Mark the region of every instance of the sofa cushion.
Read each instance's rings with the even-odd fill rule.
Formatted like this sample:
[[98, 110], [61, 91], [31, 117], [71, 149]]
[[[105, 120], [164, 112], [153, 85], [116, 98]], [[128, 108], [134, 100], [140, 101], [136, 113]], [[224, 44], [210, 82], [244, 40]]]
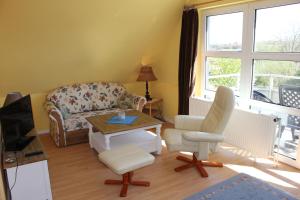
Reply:
[[126, 90], [122, 84], [118, 83], [97, 82], [96, 82], [92, 83], [89, 83], [88, 85], [91, 96], [92, 106], [92, 110], [99, 110], [104, 109], [117, 107], [117, 102], [120, 97]]
[[130, 94], [126, 91], [125, 91], [122, 96], [118, 99], [117, 103], [119, 108], [124, 109], [129, 109], [134, 108], [134, 104], [135, 96], [131, 94]]
[[88, 128], [89, 127], [86, 118], [91, 116], [107, 114], [107, 113], [118, 112], [122, 110], [118, 108], [113, 108], [111, 109], [102, 110], [98, 111], [92, 111], [80, 113], [73, 114], [69, 115], [67, 119], [64, 120], [65, 130], [66, 131], [71, 131]]
[[47, 97], [47, 99], [54, 103], [61, 111], [69, 113], [78, 113], [82, 112], [91, 111], [92, 110], [91, 95], [89, 88], [87, 84], [72, 84], [74, 85], [60, 87], [51, 92]]

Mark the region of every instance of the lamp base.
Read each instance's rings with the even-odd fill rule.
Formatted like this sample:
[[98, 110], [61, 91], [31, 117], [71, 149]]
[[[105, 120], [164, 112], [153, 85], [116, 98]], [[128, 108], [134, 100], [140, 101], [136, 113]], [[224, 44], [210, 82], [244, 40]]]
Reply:
[[147, 95], [146, 93], [145, 97], [147, 101], [151, 101], [152, 99], [149, 94]]
[[148, 81], [146, 81], [146, 92], [145, 97], [147, 101], [151, 101], [152, 99], [150, 96], [148, 89]]

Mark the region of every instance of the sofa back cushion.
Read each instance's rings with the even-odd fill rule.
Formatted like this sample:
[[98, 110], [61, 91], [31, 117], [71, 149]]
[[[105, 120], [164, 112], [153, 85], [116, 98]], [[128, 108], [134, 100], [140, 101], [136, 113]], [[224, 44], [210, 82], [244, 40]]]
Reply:
[[92, 106], [90, 98], [89, 88], [87, 84], [72, 84], [74, 85], [62, 86], [54, 90], [48, 94], [47, 99], [48, 100], [54, 103], [62, 112], [75, 113], [90, 111], [92, 108]]
[[100, 110], [104, 109], [117, 107], [118, 103], [118, 100], [123, 94], [126, 90], [122, 84], [118, 83], [98, 82], [94, 82], [96, 83], [90, 83], [88, 84], [90, 89], [92, 105], [92, 110]]
[[66, 86], [62, 86], [54, 90], [47, 95], [47, 100], [53, 102], [62, 112], [73, 113], [71, 114], [77, 113], [95, 110], [99, 110], [117, 107], [118, 100], [126, 90], [123, 85], [119, 83], [97, 82], [93, 82], [91, 83], [83, 83], [70, 85]]

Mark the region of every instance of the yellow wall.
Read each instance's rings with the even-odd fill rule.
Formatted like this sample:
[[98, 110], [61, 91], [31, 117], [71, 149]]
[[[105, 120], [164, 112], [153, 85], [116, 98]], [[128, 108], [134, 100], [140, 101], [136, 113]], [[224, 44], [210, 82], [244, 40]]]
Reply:
[[[104, 0], [89, 0], [85, 1], [75, 0], [26, 0], [0, 0], [0, 97], [4, 98], [6, 93], [13, 91], [19, 91], [25, 94], [32, 94], [34, 116], [37, 129], [41, 131], [48, 129], [48, 120], [42, 105], [48, 91], [58, 86], [75, 82], [98, 81], [102, 80], [123, 82], [133, 93], [144, 94], [144, 84], [135, 82], [139, 68], [141, 64], [151, 64], [160, 80], [152, 84], [150, 90], [154, 92], [156, 84], [158, 85], [157, 95], [161, 94], [168, 102], [168, 98], [164, 93], [164, 88], [172, 87], [170, 91], [177, 92], [177, 82], [172, 79], [177, 79], [178, 36], [181, 12], [185, 0], [153, 0], [149, 1], [143, 0], [114, 1]], [[175, 113], [169, 105], [175, 106], [176, 102], [167, 103], [166, 109], [167, 115]], [[171, 70], [175, 67], [169, 80], [166, 68]], [[165, 48], [168, 52], [165, 59]], [[172, 53], [176, 54], [174, 59]], [[174, 30], [176, 35], [174, 39]]]
[[158, 81], [153, 83], [154, 91], [154, 96], [163, 97], [163, 108], [164, 116], [166, 120], [173, 120], [174, 115], [178, 114], [178, 73], [179, 51], [180, 42], [181, 22], [181, 12], [176, 17], [176, 25], [172, 31], [173, 35], [170, 35], [169, 41], [165, 44], [166, 46], [165, 51], [162, 57], [160, 58], [159, 63], [160, 68], [157, 69]]

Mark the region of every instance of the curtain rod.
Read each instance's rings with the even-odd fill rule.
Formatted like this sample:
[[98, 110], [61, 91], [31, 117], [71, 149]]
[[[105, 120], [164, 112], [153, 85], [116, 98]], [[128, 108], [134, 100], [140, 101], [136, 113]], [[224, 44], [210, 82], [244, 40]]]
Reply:
[[204, 5], [217, 2], [224, 1], [222, 0], [213, 0], [211, 1], [201, 3], [193, 4], [192, 4], [184, 7], [184, 10], [187, 10], [197, 8], [203, 5]]

